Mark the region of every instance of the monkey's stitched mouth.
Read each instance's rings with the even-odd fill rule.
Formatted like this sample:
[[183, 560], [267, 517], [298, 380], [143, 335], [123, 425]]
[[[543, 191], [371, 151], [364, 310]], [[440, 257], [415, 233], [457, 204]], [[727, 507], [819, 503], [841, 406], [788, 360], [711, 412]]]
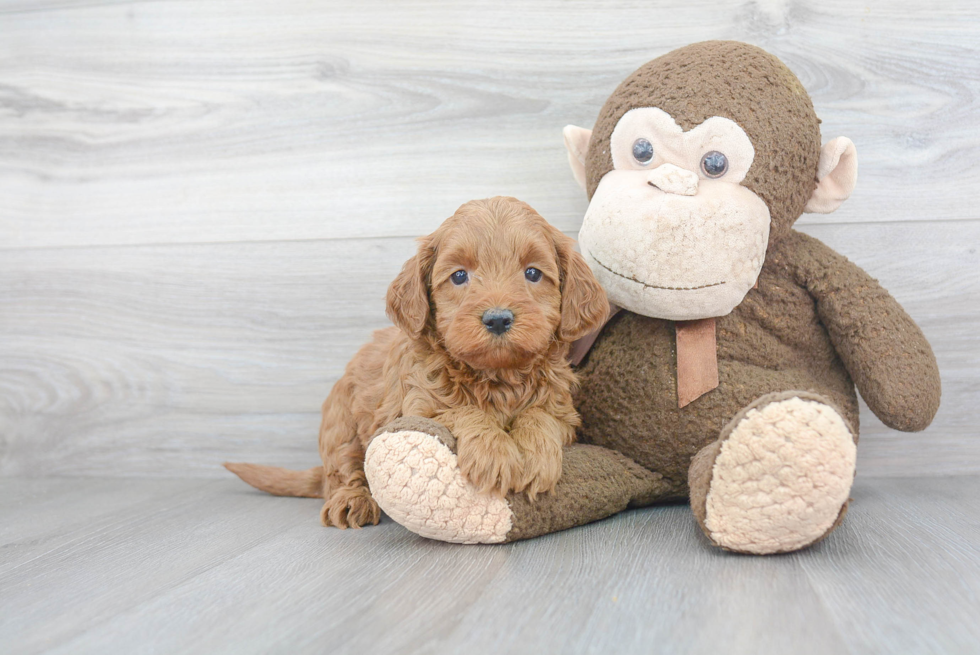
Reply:
[[713, 283], [692, 287], [671, 287], [652, 285], [632, 277], [624, 275], [608, 267], [599, 260], [590, 251], [588, 255], [601, 266], [608, 271], [613, 274], [624, 279], [640, 284], [646, 288], [650, 288], [664, 290], [696, 290], [718, 286], [725, 284], [725, 281]]

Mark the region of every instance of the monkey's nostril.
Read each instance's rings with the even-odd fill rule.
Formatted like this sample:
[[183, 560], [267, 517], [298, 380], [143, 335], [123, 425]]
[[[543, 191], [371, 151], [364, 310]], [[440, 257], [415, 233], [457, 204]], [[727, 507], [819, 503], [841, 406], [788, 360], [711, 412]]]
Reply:
[[486, 311], [482, 316], [482, 321], [487, 330], [496, 335], [501, 335], [509, 330], [513, 323], [514, 316], [512, 311], [505, 309], [494, 308]]

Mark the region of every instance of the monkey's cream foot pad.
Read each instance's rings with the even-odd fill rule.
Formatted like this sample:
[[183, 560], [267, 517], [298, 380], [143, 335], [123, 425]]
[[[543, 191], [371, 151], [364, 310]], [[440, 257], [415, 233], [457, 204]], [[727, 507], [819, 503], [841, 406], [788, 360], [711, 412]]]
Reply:
[[705, 531], [716, 544], [733, 551], [761, 554], [794, 551], [816, 542], [834, 527], [848, 500], [855, 469], [856, 447], [848, 425], [833, 408], [815, 400], [792, 397], [751, 408], [723, 441], [714, 463], [705, 508]]
[[456, 455], [438, 437], [418, 431], [407, 430], [381, 433], [373, 439], [365, 454], [365, 471], [371, 493], [381, 508], [395, 521], [411, 531], [428, 538], [455, 543], [499, 543], [504, 541], [512, 526], [512, 513], [505, 499], [491, 494], [481, 494], [463, 478], [458, 466]]

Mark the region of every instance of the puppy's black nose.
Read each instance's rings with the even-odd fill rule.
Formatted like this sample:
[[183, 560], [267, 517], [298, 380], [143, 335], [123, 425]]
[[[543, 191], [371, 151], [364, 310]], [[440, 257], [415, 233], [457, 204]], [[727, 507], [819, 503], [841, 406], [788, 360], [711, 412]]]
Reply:
[[495, 308], [486, 311], [482, 316], [482, 322], [489, 331], [496, 335], [500, 335], [509, 330], [512, 325], [514, 316], [512, 311], [504, 309]]

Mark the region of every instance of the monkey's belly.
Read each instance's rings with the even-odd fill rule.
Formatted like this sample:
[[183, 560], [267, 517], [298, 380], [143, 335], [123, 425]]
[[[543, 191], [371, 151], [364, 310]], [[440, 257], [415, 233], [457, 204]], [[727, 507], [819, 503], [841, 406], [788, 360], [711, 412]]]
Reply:
[[692, 458], [701, 448], [715, 440], [724, 426], [743, 408], [762, 395], [772, 392], [792, 390], [812, 391], [824, 395], [836, 405], [857, 431], [857, 402], [853, 385], [839, 361], [821, 361], [805, 357], [790, 357], [790, 366], [779, 369], [763, 365], [764, 360], [752, 355], [755, 350], [724, 342], [724, 335], [731, 334], [719, 321], [719, 386], [682, 409], [677, 407], [675, 327], [671, 322], [623, 312], [607, 325], [579, 370], [581, 385], [574, 402], [583, 420], [577, 440], [616, 450], [672, 481], [674, 493], [667, 497], [687, 497], [687, 470]]

